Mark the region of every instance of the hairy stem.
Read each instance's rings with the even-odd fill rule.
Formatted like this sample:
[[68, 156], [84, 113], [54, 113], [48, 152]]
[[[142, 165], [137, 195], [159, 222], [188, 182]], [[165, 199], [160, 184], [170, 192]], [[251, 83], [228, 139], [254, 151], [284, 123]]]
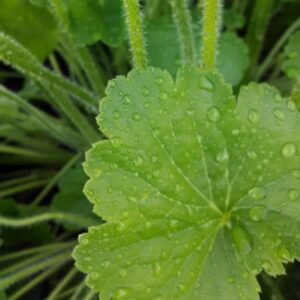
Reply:
[[130, 42], [132, 51], [133, 57], [134, 66], [143, 68], [147, 66], [147, 59], [145, 43], [143, 33], [143, 25], [141, 12], [140, 12], [138, 0], [124, 0], [124, 6], [125, 10], [128, 29]]
[[192, 28], [192, 20], [191, 16], [187, 7], [187, 0], [170, 0], [171, 5], [173, 13], [173, 18], [176, 25], [180, 44], [182, 64], [184, 65], [191, 64], [195, 63], [196, 59], [195, 50], [195, 46]]
[[10, 227], [18, 227], [31, 226], [38, 223], [57, 220], [70, 222], [71, 223], [75, 223], [83, 226], [84, 227], [88, 227], [96, 224], [95, 223], [95, 222], [89, 218], [83, 217], [81, 216], [68, 213], [56, 212], [51, 212], [49, 213], [45, 213], [38, 215], [26, 218], [20, 219], [12, 218], [8, 218], [1, 216], [0, 217], [0, 225]]
[[211, 69], [215, 67], [216, 63], [218, 43], [218, 39], [221, 26], [221, 16], [222, 0], [202, 0], [203, 12], [203, 21], [202, 44], [202, 63], [205, 68]]

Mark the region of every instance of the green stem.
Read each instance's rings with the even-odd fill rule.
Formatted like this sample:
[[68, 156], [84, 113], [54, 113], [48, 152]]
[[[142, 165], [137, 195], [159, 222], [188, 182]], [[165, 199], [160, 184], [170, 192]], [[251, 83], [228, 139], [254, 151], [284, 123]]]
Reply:
[[72, 300], [78, 300], [79, 297], [81, 293], [85, 287], [85, 283], [83, 280], [82, 283], [79, 285], [78, 286], [74, 292], [71, 298], [69, 299]]
[[267, 285], [270, 287], [272, 295], [272, 299], [275, 300], [284, 300], [284, 298], [281, 293], [277, 285], [272, 278], [267, 275], [268, 274], [262, 273], [261, 276], [262, 279], [265, 283]]
[[25, 278], [42, 270], [47, 268], [52, 267], [57, 264], [60, 264], [65, 263], [71, 259], [70, 252], [66, 253], [58, 254], [54, 256], [41, 261], [41, 262], [20, 270], [8, 276], [6, 276], [0, 279], [0, 289], [5, 289], [15, 283]]
[[143, 68], [147, 66], [147, 60], [145, 43], [143, 33], [143, 25], [141, 12], [140, 12], [138, 0], [124, 0], [124, 6], [125, 10], [128, 29], [130, 42], [132, 51], [133, 57], [134, 66]]
[[12, 295], [7, 299], [10, 300], [17, 300], [41, 282], [50, 276], [62, 266], [62, 264], [58, 264], [51, 268], [50, 268], [47, 270], [38, 275], [23, 286], [19, 289]]
[[65, 164], [59, 171], [49, 182], [45, 187], [37, 196], [32, 202], [31, 205], [34, 206], [38, 205], [40, 202], [47, 194], [53, 187], [62, 176], [77, 162], [82, 155], [82, 153], [78, 153]]
[[203, 21], [202, 44], [202, 63], [205, 68], [210, 69], [214, 68], [216, 64], [217, 53], [218, 43], [218, 39], [221, 26], [221, 14], [222, 0], [202, 0], [203, 12]]
[[269, 21], [269, 19], [272, 14], [272, 9], [274, 0], [256, 0], [255, 3], [250, 21], [248, 26], [248, 30], [246, 38], [249, 47], [250, 53], [250, 65], [249, 74], [251, 77], [255, 70], [260, 54], [262, 48], [265, 35]]
[[52, 291], [50, 295], [48, 296], [47, 300], [57, 300], [58, 296], [60, 293], [69, 283], [75, 276], [78, 272], [76, 268], [71, 268], [71, 269], [67, 274], [60, 282]]
[[44, 185], [48, 183], [49, 181], [49, 179], [40, 179], [32, 182], [28, 182], [9, 188], [0, 191], [0, 199], [14, 194], [39, 187]]
[[34, 173], [21, 177], [15, 178], [3, 181], [0, 184], [0, 190], [4, 190], [2, 189], [13, 186], [34, 180], [38, 179], [38, 177], [36, 173]]
[[28, 255], [35, 254], [43, 252], [56, 251], [61, 250], [67, 248], [71, 248], [75, 246], [76, 242], [71, 241], [71, 242], [58, 243], [48, 244], [50, 245], [41, 246], [23, 250], [16, 252], [3, 255], [0, 256], [0, 262], [2, 261], [6, 261], [14, 259], [15, 260]]
[[83, 226], [84, 227], [88, 227], [94, 225], [96, 225], [96, 222], [92, 219], [73, 214], [68, 213], [56, 212], [51, 212], [49, 213], [45, 213], [38, 215], [21, 219], [9, 218], [1, 216], [0, 217], [0, 225], [10, 227], [15, 227], [15, 228], [19, 227], [30, 226], [34, 225], [38, 223], [50, 221], [66, 221], [71, 223], [75, 223]]
[[291, 34], [297, 30], [300, 26], [300, 18], [298, 18], [284, 33], [276, 43], [258, 69], [257, 73], [256, 80], [259, 80], [263, 74], [267, 71], [274, 60], [274, 58], [281, 49], [285, 44], [289, 38]]
[[173, 13], [173, 18], [176, 25], [178, 34], [181, 52], [182, 64], [184, 65], [191, 64], [195, 63], [196, 59], [195, 50], [195, 45], [192, 28], [192, 20], [191, 16], [187, 7], [187, 0], [170, 0], [171, 5]]
[[60, 163], [65, 162], [65, 161], [69, 156], [69, 154], [63, 155], [60, 152], [58, 156], [56, 153], [45, 153], [36, 151], [29, 149], [25, 149], [20, 147], [5, 145], [0, 145], [0, 153], [4, 153], [17, 155], [26, 157], [30, 157], [32, 159], [36, 161], [44, 161], [44, 160], [48, 162], [56, 162]]

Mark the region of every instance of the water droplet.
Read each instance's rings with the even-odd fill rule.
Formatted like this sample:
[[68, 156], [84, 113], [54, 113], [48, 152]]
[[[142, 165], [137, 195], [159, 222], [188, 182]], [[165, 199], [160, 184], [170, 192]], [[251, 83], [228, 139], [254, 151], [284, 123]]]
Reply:
[[156, 78], [155, 83], [158, 85], [162, 85], [164, 81], [165, 80], [161, 77], [157, 77], [159, 78]]
[[174, 229], [178, 227], [179, 223], [179, 221], [177, 220], [170, 220], [169, 223], [170, 228]]
[[121, 213], [122, 218], [124, 219], [128, 218], [129, 214], [128, 210], [123, 210]]
[[127, 292], [126, 289], [122, 288], [121, 288], [117, 290], [116, 290], [113, 295], [112, 299], [119, 299], [123, 298], [127, 296]]
[[183, 292], [184, 291], [186, 290], [186, 286], [182, 283], [179, 283], [178, 285], [178, 289]]
[[135, 166], [139, 166], [143, 164], [143, 158], [141, 156], [137, 156], [133, 161]]
[[120, 232], [124, 231], [126, 227], [126, 225], [122, 222], [118, 222], [116, 225], [116, 230]]
[[99, 278], [99, 274], [95, 272], [92, 272], [90, 275], [93, 280], [97, 280]]
[[120, 277], [125, 277], [127, 274], [127, 270], [123, 268], [120, 268], [118, 274], [119, 272]]
[[232, 134], [236, 136], [237, 135], [239, 134], [239, 129], [233, 129], [232, 132]]
[[164, 92], [160, 94], [159, 98], [162, 100], [166, 100], [168, 97], [167, 93]]
[[263, 220], [266, 216], [267, 215], [267, 211], [266, 207], [262, 206], [256, 206], [252, 208], [251, 208], [249, 212], [249, 216], [252, 221], [259, 221]]
[[116, 87], [116, 83], [113, 81], [109, 81], [109, 87], [114, 88]]
[[275, 101], [277, 102], [281, 102], [282, 100], [281, 96], [278, 94], [276, 94], [275, 97]]
[[289, 158], [295, 156], [297, 149], [295, 144], [293, 143], [288, 143], [283, 146], [282, 151], [283, 156]]
[[145, 87], [143, 89], [142, 87], [142, 92], [143, 96], [147, 97], [148, 95], [149, 97], [149, 89]]
[[137, 121], [141, 120], [141, 116], [137, 113], [133, 113], [132, 115], [132, 119], [135, 121]]
[[211, 122], [217, 122], [221, 117], [221, 115], [219, 111], [216, 107], [210, 107], [207, 112], [208, 118]]
[[123, 98], [123, 103], [125, 104], [129, 104], [131, 101], [128, 95], [125, 95]]
[[201, 77], [200, 80], [200, 88], [204, 89], [208, 91], [213, 91], [214, 86], [213, 85], [211, 81], [205, 77]]
[[290, 252], [285, 248], [282, 247], [278, 249], [278, 255], [282, 260], [286, 261], [290, 261], [292, 257], [291, 256]]
[[155, 262], [152, 267], [153, 268], [153, 272], [157, 277], [160, 273], [161, 275], [162, 268], [160, 263], [159, 262]]
[[291, 189], [288, 193], [290, 200], [295, 201], [299, 199], [299, 191], [297, 190]]
[[297, 109], [296, 105], [293, 101], [289, 100], [287, 103], [287, 108], [291, 111], [296, 111]]
[[265, 259], [262, 263], [262, 265], [263, 269], [267, 272], [271, 272], [272, 270], [272, 265], [270, 261], [266, 260]]
[[296, 179], [300, 179], [300, 170], [294, 170], [293, 169], [292, 174]]
[[253, 159], [257, 158], [257, 154], [253, 151], [252, 150], [248, 150], [247, 152], [247, 156], [251, 159]]
[[249, 197], [255, 200], [260, 200], [266, 197], [267, 196], [267, 192], [265, 188], [260, 186], [257, 186], [253, 188], [248, 192]]
[[226, 163], [224, 162], [228, 161], [229, 157], [229, 155], [226, 148], [222, 151], [224, 152], [219, 153], [216, 158], [216, 161], [220, 163]]
[[275, 117], [279, 120], [283, 120], [284, 118], [284, 114], [282, 110], [278, 108], [275, 108], [273, 111]]
[[120, 118], [120, 114], [116, 109], [115, 112], [114, 110], [112, 114], [113, 118], [114, 119], [119, 119]]
[[235, 282], [234, 278], [230, 276], [229, 278], [228, 276], [228, 282], [229, 284], [233, 284]]
[[248, 119], [251, 123], [255, 124], [258, 123], [259, 119], [259, 118], [258, 114], [256, 110], [250, 110], [248, 114]]

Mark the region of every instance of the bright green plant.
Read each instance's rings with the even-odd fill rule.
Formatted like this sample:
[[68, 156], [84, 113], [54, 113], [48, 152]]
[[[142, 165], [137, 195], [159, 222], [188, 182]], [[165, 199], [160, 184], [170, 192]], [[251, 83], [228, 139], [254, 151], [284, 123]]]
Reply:
[[[107, 299], [226, 299], [286, 299], [279, 280], [272, 277], [286, 273], [284, 264], [300, 258], [299, 233], [300, 190], [299, 89], [298, 40], [299, 19], [291, 20], [288, 28], [268, 52], [267, 24], [277, 11], [283, 13], [287, 7], [298, 7], [297, 1], [256, 1], [253, 9], [248, 1], [231, 1], [224, 3], [219, 0], [188, 1], [184, 0], [152, 1], [125, 0], [121, 1], [27, 0], [22, 3], [24, 11], [39, 11], [50, 20], [58, 25], [49, 28], [52, 34], [43, 36], [45, 43], [37, 44], [23, 36], [20, 26], [11, 26], [3, 16], [12, 14], [10, 5], [17, 7], [20, 3], [3, 0], [6, 6], [0, 15], [0, 60], [11, 67], [1, 72], [0, 107], [1, 166], [5, 169], [0, 184], [0, 248], [0, 299], [41, 299], [45, 297], [43, 287], [50, 286], [47, 300], [67, 299], [72, 300]], [[19, 92], [10, 87], [12, 77], [26, 78]], [[86, 177], [81, 168], [85, 151], [84, 171], [89, 178], [84, 189], [88, 202], [82, 193]], [[261, 78], [279, 88], [281, 93], [269, 84], [250, 83]], [[245, 23], [244, 14], [252, 12], [251, 18]], [[37, 26], [32, 29], [38, 35], [41, 27]], [[80, 235], [78, 246], [77, 237], [82, 230], [89, 231]], [[226, 9], [222, 27], [223, 5]], [[40, 62], [47, 55], [47, 64]], [[127, 49], [128, 38], [131, 54]]]

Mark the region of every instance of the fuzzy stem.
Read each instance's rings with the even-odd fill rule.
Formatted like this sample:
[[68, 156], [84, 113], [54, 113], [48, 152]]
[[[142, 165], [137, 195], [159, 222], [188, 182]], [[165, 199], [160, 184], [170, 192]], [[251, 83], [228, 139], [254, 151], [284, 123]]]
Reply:
[[181, 51], [181, 57], [183, 65], [191, 64], [195, 63], [196, 58], [195, 51], [195, 46], [192, 28], [192, 20], [191, 16], [187, 7], [187, 0], [170, 0], [171, 5], [173, 13], [173, 18], [176, 25]]
[[205, 68], [211, 69], [215, 67], [216, 63], [218, 42], [218, 39], [221, 26], [221, 16], [222, 0], [202, 0], [203, 10], [203, 21], [202, 44], [202, 63]]
[[147, 66], [147, 60], [145, 43], [143, 33], [143, 24], [141, 12], [140, 12], [138, 0], [124, 0], [124, 6], [126, 15], [126, 19], [128, 28], [129, 36], [133, 57], [134, 66], [143, 68]]
[[56, 212], [51, 212], [49, 213], [45, 213], [38, 215], [21, 219], [9, 218], [5, 218], [7, 217], [0, 216], [0, 225], [10, 227], [18, 227], [31, 226], [37, 223], [45, 222], [53, 220], [65, 221], [82, 225], [83, 227], [87, 227], [97, 224], [92, 219], [85, 217], [73, 214], [68, 213]]

